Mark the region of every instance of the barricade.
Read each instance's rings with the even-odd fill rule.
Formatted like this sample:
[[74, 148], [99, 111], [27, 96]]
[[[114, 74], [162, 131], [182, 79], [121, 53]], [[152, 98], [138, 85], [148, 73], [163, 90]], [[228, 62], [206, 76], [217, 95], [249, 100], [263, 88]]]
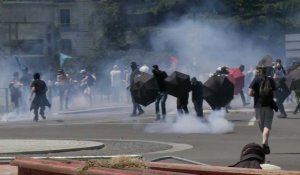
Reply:
[[202, 175], [274, 175], [272, 174], [281, 175], [299, 175], [300, 171], [269, 170], [264, 170], [241, 168], [223, 167], [219, 166], [203, 165], [196, 165], [173, 163], [168, 163], [146, 162], [146, 168], [130, 168], [126, 169], [104, 168], [92, 167], [82, 171], [80, 169], [84, 163], [83, 161], [71, 160], [43, 160], [24, 157], [18, 157], [10, 163], [12, 166], [18, 166], [18, 175], [105, 175], [147, 175], [195, 175], [193, 174]]

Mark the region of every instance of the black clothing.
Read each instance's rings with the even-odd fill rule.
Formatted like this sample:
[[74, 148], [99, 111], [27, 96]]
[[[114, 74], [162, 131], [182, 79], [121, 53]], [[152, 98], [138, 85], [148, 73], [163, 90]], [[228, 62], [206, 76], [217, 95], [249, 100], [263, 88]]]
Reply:
[[185, 97], [177, 98], [177, 110], [179, 115], [180, 113], [180, 115], [184, 113], [187, 114], [189, 113], [187, 105], [188, 105], [188, 92], [187, 95]]
[[46, 95], [47, 89], [46, 83], [42, 80], [37, 79], [39, 80], [34, 80], [31, 85], [31, 87], [35, 87], [35, 96], [31, 104], [30, 110], [34, 109], [35, 117], [37, 120], [37, 111], [40, 106], [41, 109], [40, 113], [43, 117], [44, 116], [44, 112], [45, 106], [51, 107], [51, 105], [47, 99]]
[[192, 97], [192, 101], [194, 105], [194, 107], [198, 117], [203, 117], [203, 85], [201, 81], [194, 81], [194, 83], [193, 81], [191, 85]]
[[166, 89], [164, 79], [167, 78], [168, 75], [167, 74], [165, 71], [157, 70], [159, 69], [155, 69], [152, 71], [155, 78], [156, 78], [159, 89], [159, 91], [163, 92], [167, 90]]
[[200, 99], [204, 98], [203, 97], [203, 85], [201, 81], [194, 81], [196, 82], [192, 82], [191, 85], [192, 97], [192, 101]]
[[139, 113], [140, 114], [144, 113], [143, 109], [141, 108], [140, 104], [139, 104], [135, 101], [134, 96], [132, 89], [134, 82], [134, 77], [139, 74], [141, 73], [138, 69], [137, 67], [132, 67], [132, 71], [130, 75], [130, 90], [132, 101], [133, 107], [133, 111], [131, 115], [131, 116], [135, 116], [137, 115], [136, 113], [138, 109]]
[[249, 168], [258, 169], [262, 169], [260, 165], [261, 164], [265, 162], [265, 154], [263, 148], [259, 145], [255, 143], [250, 143], [246, 145], [245, 145], [241, 152], [240, 160], [236, 163], [235, 164], [230, 166], [230, 167]]
[[291, 92], [288, 88], [285, 83], [284, 78], [280, 78], [282, 79], [277, 79], [275, 80], [276, 84], [277, 90], [275, 94], [276, 99], [276, 103], [278, 107], [280, 113], [285, 117], [287, 116], [286, 112], [285, 111], [283, 103], [286, 98], [287, 97], [289, 96]]
[[276, 90], [275, 83], [273, 79], [269, 77], [263, 76], [258, 76], [254, 78], [254, 79], [251, 83], [249, 87], [249, 88], [254, 90], [254, 108], [261, 107], [272, 107], [270, 108], [274, 109], [274, 104], [273, 97], [274, 99], [273, 93], [270, 93], [268, 96], [264, 97], [264, 99], [260, 96], [259, 92], [260, 84], [263, 82], [264, 78], [268, 78], [270, 81], [272, 89], [272, 92]]
[[165, 103], [167, 99], [168, 94], [167, 96], [166, 89], [164, 79], [168, 76], [166, 72], [164, 71], [159, 70], [157, 65], [152, 66], [156, 69], [152, 70], [153, 74], [154, 78], [155, 77], [159, 90], [155, 103], [156, 120], [160, 120], [160, 116], [159, 103], [161, 103], [161, 107], [163, 120], [165, 120], [166, 114], [166, 107]]
[[137, 69], [133, 69], [130, 75], [130, 89], [131, 89], [134, 83], [134, 77], [139, 74], [141, 74], [141, 72], [136, 68]]

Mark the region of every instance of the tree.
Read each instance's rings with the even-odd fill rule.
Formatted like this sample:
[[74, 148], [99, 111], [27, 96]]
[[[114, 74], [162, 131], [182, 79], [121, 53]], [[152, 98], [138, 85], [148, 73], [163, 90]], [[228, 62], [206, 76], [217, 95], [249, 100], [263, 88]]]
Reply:
[[90, 24], [91, 30], [94, 32], [98, 42], [97, 44], [97, 48], [95, 48], [101, 51], [99, 52], [103, 52], [108, 49], [119, 50], [117, 49], [122, 49], [126, 48], [125, 35], [125, 26], [124, 11], [122, 8], [122, 3], [112, 0], [102, 0], [98, 4], [96, 12], [92, 14]]

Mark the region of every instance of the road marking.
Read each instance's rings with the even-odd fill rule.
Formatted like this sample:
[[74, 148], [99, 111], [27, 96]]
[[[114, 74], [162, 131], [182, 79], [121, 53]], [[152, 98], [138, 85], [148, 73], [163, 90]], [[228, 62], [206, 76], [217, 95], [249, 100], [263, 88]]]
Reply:
[[254, 116], [249, 120], [248, 125], [250, 126], [254, 126], [256, 121], [256, 117]]

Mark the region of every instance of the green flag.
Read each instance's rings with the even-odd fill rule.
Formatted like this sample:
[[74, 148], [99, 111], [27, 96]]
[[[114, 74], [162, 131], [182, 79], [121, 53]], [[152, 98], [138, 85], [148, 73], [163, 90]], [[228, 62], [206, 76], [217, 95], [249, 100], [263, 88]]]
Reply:
[[64, 63], [67, 59], [71, 59], [72, 57], [68, 55], [61, 53], [59, 54], [60, 64], [61, 69], [62, 68]]

